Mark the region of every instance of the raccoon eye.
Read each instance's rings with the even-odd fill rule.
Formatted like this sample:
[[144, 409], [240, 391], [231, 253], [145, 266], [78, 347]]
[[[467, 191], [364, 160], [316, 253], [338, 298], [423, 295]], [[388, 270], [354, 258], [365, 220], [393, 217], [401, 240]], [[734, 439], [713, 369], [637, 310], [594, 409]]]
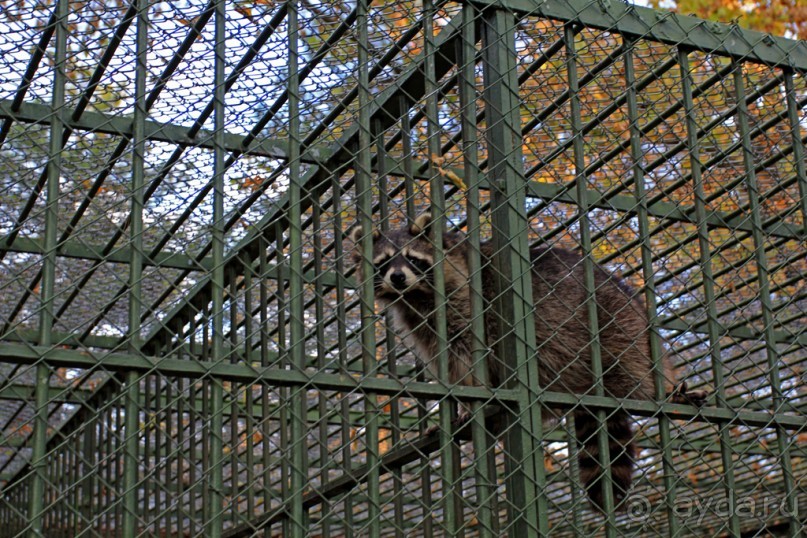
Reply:
[[381, 272], [383, 272], [389, 264], [392, 258], [388, 256], [375, 261], [375, 267]]
[[407, 261], [421, 273], [425, 273], [431, 270], [432, 264], [428, 261], [423, 259], [410, 256], [407, 256]]

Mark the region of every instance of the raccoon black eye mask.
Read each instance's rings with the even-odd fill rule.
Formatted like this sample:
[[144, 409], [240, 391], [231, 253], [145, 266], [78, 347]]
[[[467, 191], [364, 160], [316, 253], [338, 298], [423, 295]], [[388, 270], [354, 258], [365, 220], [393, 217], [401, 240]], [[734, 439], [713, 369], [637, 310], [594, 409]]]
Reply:
[[[549, 246], [535, 246], [530, 249], [536, 342], [540, 358], [539, 379], [542, 389], [581, 394], [593, 389], [593, 381], [582, 257], [574, 252]], [[439, 345], [436, 334], [435, 303], [432, 282], [434, 250], [428, 235], [432, 217], [427, 213], [419, 216], [411, 225], [383, 233], [372, 231], [374, 269], [382, 278], [376, 285], [376, 298], [387, 308], [394, 329], [437, 377], [436, 357]], [[598, 266], [595, 270], [595, 293], [600, 331], [599, 337], [605, 394], [617, 398], [654, 399], [653, 366], [650, 351], [650, 330], [645, 309], [639, 295], [620, 279]], [[460, 232], [446, 232], [443, 237], [445, 291], [450, 303], [445, 310], [449, 344], [449, 382], [464, 385], [479, 385], [473, 374], [470, 320], [481, 313], [471, 311], [467, 244]], [[607, 420], [614, 500], [618, 503], [624, 498], [631, 484], [636, 448], [629, 414], [622, 410], [612, 413]], [[580, 474], [592, 504], [600, 510], [603, 506], [603, 472], [599, 460], [598, 431], [600, 424], [587, 411], [575, 410], [575, 432], [582, 446], [580, 453]], [[490, 241], [480, 244], [482, 260], [482, 287], [485, 301], [488, 306], [495, 298], [496, 289], [491, 261], [495, 251]], [[509, 374], [504, 362], [490, 352], [487, 361], [488, 383], [495, 387], [507, 382]], [[496, 315], [487, 306], [484, 311], [486, 340], [491, 348], [502, 336]], [[354, 227], [349, 236], [356, 246], [353, 252], [357, 281], [363, 280], [359, 242], [364, 234], [362, 227]], [[685, 384], [672, 395], [674, 400], [700, 404], [707, 394], [687, 392]]]

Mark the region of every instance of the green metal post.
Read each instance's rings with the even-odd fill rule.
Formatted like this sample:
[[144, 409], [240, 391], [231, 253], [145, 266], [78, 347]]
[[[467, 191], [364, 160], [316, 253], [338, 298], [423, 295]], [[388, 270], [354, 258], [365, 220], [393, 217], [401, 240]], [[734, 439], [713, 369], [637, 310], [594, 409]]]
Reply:
[[[325, 371], [328, 360], [327, 356], [326, 317], [325, 298], [327, 293], [323, 278], [324, 273], [323, 262], [323, 247], [322, 240], [323, 234], [322, 203], [317, 196], [312, 202], [312, 238], [314, 273], [314, 301], [316, 325], [314, 331], [314, 336], [316, 347], [316, 368], [321, 371]], [[316, 407], [318, 419], [317, 440], [317, 449], [319, 453], [319, 480], [323, 487], [327, 487], [330, 481], [330, 475], [333, 464], [331, 451], [328, 445], [329, 433], [329, 424], [332, 412], [329, 406], [330, 396], [318, 390]], [[332, 505], [329, 499], [324, 499], [321, 505], [322, 518], [320, 523], [322, 536], [330, 536], [334, 532], [331, 527], [331, 521], [334, 517]]]
[[805, 164], [805, 150], [801, 132], [801, 122], [799, 116], [799, 107], [796, 99], [797, 95], [795, 90], [794, 81], [794, 74], [793, 70], [786, 70], [784, 76], [788, 121], [791, 132], [791, 141], [793, 148], [793, 157], [795, 170], [798, 183], [798, 190], [800, 198], [800, 209], [802, 216], [802, 230], [807, 234], [807, 164]]
[[[246, 418], [245, 422], [246, 448], [246, 479], [247, 513], [250, 518], [255, 516], [255, 471], [256, 467], [254, 434], [257, 430], [255, 422], [255, 402], [253, 384], [247, 384], [244, 388], [246, 395], [245, 401]], [[250, 254], [245, 256], [244, 265], [245, 270], [244, 275], [244, 310], [245, 314], [244, 329], [244, 341], [243, 346], [244, 360], [246, 364], [253, 365], [254, 319], [253, 298], [254, 294], [253, 273], [253, 258]]]
[[563, 426], [564, 432], [568, 447], [569, 477], [571, 489], [570, 495], [572, 515], [572, 523], [575, 537], [579, 536], [583, 536], [584, 526], [583, 521], [584, 505], [582, 492], [583, 486], [580, 476], [580, 466], [579, 461], [580, 447], [576, 432], [576, 426], [574, 413], [567, 413]]
[[[760, 203], [760, 192], [755, 170], [754, 156], [749, 127], [749, 113], [745, 97], [745, 84], [743, 75], [742, 64], [735, 62], [734, 82], [738, 106], [737, 119], [742, 142], [745, 177], [751, 213], [752, 231], [759, 289], [759, 300], [761, 305], [764, 337], [769, 379], [772, 397], [772, 406], [771, 410], [774, 414], [782, 412], [786, 404], [782, 391], [782, 384], [779, 367], [780, 358], [775, 331], [776, 322], [770, 291], [768, 260], [765, 250], [765, 237], [763, 233]], [[784, 488], [783, 515], [788, 523], [787, 536], [791, 538], [802, 536], [802, 523], [798, 516], [799, 502], [797, 497], [791, 457], [791, 445], [797, 441], [777, 422], [773, 427], [776, 433], [779, 462], [782, 472], [782, 480]]]
[[94, 437], [93, 433], [96, 428], [97, 416], [91, 418], [85, 425], [81, 443], [82, 457], [81, 472], [82, 478], [79, 497], [80, 501], [79, 507], [81, 516], [79, 526], [76, 530], [78, 534], [86, 527], [90, 528], [93, 517], [92, 510], [94, 499], [94, 488], [98, 474], [96, 459], [97, 450], [94, 445]]
[[[404, 201], [407, 217], [410, 222], [416, 217], [414, 174], [414, 169], [412, 155], [411, 123], [408, 111], [403, 113], [400, 119], [400, 129], [401, 147], [403, 155], [403, 166], [404, 188], [405, 197]], [[399, 98], [400, 108], [406, 111], [408, 105], [406, 96], [402, 95]]]
[[[287, 342], [287, 301], [284, 293], [285, 289], [285, 284], [288, 280], [288, 265], [283, 248], [284, 242], [282, 224], [279, 219], [275, 224], [275, 250], [278, 278], [274, 295], [277, 310], [276, 337], [279, 354], [279, 368], [291, 368]], [[291, 478], [290, 421], [289, 417], [290, 407], [290, 387], [280, 387], [278, 401], [278, 415], [280, 427], [280, 470], [281, 482], [280, 493], [283, 500], [290, 499]], [[280, 522], [283, 535], [291, 534], [290, 521], [287, 516]]]
[[[302, 189], [300, 164], [299, 53], [298, 0], [288, 0], [288, 72], [287, 85], [289, 116], [289, 211], [288, 219], [290, 272], [289, 276], [290, 338], [289, 350], [292, 367], [300, 371], [306, 370], [305, 343], [305, 313], [303, 281], [302, 204]], [[291, 501], [290, 506], [291, 536], [301, 538], [307, 534], [306, 512], [303, 505], [303, 495], [308, 477], [307, 468], [307, 407], [306, 386], [301, 386], [292, 392], [290, 401], [291, 409]]]
[[[341, 375], [348, 375], [349, 365], [349, 357], [347, 351], [347, 312], [345, 294], [346, 285], [345, 269], [345, 256], [342, 239], [342, 231], [344, 227], [342, 220], [342, 207], [341, 203], [343, 190], [337, 173], [332, 173], [331, 178], [331, 186], [333, 201], [334, 223], [334, 254], [336, 262], [337, 279], [335, 288], [337, 300], [337, 317], [338, 363]], [[339, 409], [340, 431], [340, 452], [343, 470], [349, 468], [352, 458], [351, 454], [350, 421], [350, 405], [346, 393], [340, 393], [339, 397], [340, 403]], [[343, 517], [344, 532], [345, 538], [353, 538], [353, 510], [346, 510]], [[353, 506], [353, 497], [348, 491], [342, 499], [344, 506], [348, 507]]]
[[[188, 435], [189, 443], [188, 458], [189, 462], [198, 462], [197, 440], [198, 434], [197, 422], [199, 415], [197, 408], [197, 386], [201, 384], [193, 380], [188, 380], [188, 398], [189, 416]], [[188, 470], [188, 482], [189, 486], [188, 503], [188, 533], [194, 536], [197, 532], [197, 519], [198, 515], [195, 502], [199, 485], [197, 474], [197, 465], [190, 464]], [[199, 357], [201, 353], [199, 348], [205, 344], [199, 342], [199, 325], [196, 318], [191, 318], [189, 325], [189, 332], [191, 336], [189, 347], [191, 355]]]
[[[388, 232], [390, 228], [389, 204], [390, 204], [386, 165], [387, 154], [381, 122], [376, 119], [372, 125], [372, 130], [376, 137], [376, 156], [378, 183], [379, 228], [382, 234]], [[393, 469], [392, 473], [393, 489], [392, 494], [393, 498], [394, 536], [398, 538], [403, 538], [405, 525], [404, 517], [403, 492], [403, 483], [400, 469]], [[388, 375], [393, 378], [398, 378], [397, 365], [396, 335], [393, 331], [389, 312], [387, 313], [385, 323], [385, 358], [387, 362]], [[399, 413], [399, 400], [396, 396], [389, 400], [390, 415], [388, 422], [390, 426], [390, 436], [393, 447], [397, 447], [401, 439]]]
[[[129, 281], [128, 339], [127, 348], [130, 353], [137, 354], [141, 350], [140, 328], [142, 309], [143, 226], [145, 131], [146, 109], [145, 110], [148, 36], [148, 2], [140, 1], [138, 5], [136, 47], [135, 86], [135, 107], [133, 127], [133, 146], [132, 161]], [[125, 424], [123, 486], [123, 510], [122, 535], [126, 538], [133, 538], [137, 531], [138, 509], [137, 503], [138, 491], [138, 467], [140, 463], [138, 456], [139, 432], [138, 428], [140, 409], [139, 403], [140, 383], [138, 372], [126, 372], [124, 388]]]
[[520, 123], [520, 103], [515, 58], [515, 19], [512, 13], [502, 9], [491, 9], [482, 13], [483, 73], [487, 147], [488, 151], [488, 177], [491, 187], [491, 211], [494, 249], [493, 266], [498, 277], [495, 286], [497, 296], [492, 307], [500, 319], [499, 326], [511, 328], [511, 332], [502, 335], [494, 350], [499, 360], [505, 361], [506, 385], [520, 392], [518, 416], [509, 415], [510, 422], [505, 441], [509, 517], [507, 534], [521, 536], [548, 536], [549, 530], [541, 440], [543, 436], [542, 413], [539, 394], [538, 359], [536, 349], [531, 274], [525, 201], [525, 182], [521, 154]]
[[[164, 410], [166, 439], [164, 444], [163, 469], [163, 477], [165, 490], [163, 497], [165, 501], [164, 508], [161, 513], [163, 522], [159, 528], [164, 529], [167, 534], [173, 532], [172, 515], [179, 503], [181, 486], [181, 456], [184, 446], [178, 442], [183, 425], [179, 416], [179, 411], [181, 403], [181, 394], [176, 397], [174, 395], [174, 389], [180, 380], [172, 382], [168, 381], [165, 384], [165, 391], [164, 404], [160, 407]], [[183, 338], [178, 334], [178, 343], [183, 342]], [[173, 423], [176, 416], [176, 424]]]
[[[657, 295], [654, 269], [652, 263], [654, 254], [651, 248], [651, 230], [648, 215], [648, 201], [645, 189], [645, 174], [643, 166], [642, 134], [639, 122], [634, 60], [635, 56], [635, 44], [632, 40], [625, 56], [625, 76], [627, 88], [627, 101], [630, 124], [630, 146], [635, 197], [638, 201], [637, 214], [641, 247], [642, 277], [645, 284], [645, 304], [650, 330], [650, 350], [655, 372], [656, 400], [663, 401], [666, 397], [666, 384], [664, 363], [665, 357], [661, 337], [658, 331]], [[664, 414], [658, 418], [662, 458], [664, 491], [666, 495], [666, 511], [671, 537], [677, 533], [678, 523], [674, 508], [675, 494], [675, 483], [672, 479], [675, 474], [671, 445], [672, 446], [669, 420]], [[730, 461], [730, 455], [727, 454], [728, 446], [722, 445]]]
[[[408, 223], [412, 223], [417, 215], [415, 200], [416, 189], [414, 177], [414, 159], [412, 143], [412, 128], [409, 113], [405, 111], [400, 120], [400, 135], [403, 154], [403, 168], [405, 200], [404, 205]], [[423, 507], [424, 516], [417, 529], [427, 536], [432, 536], [435, 510], [432, 495], [432, 472], [429, 455], [424, 455], [420, 460], [420, 471], [419, 475], [421, 496], [419, 501]], [[419, 433], [423, 436], [428, 429], [428, 411], [426, 402], [422, 399], [418, 399], [416, 404]], [[408, 102], [406, 96], [400, 96], [399, 100], [402, 110], [407, 110]], [[424, 377], [422, 372], [415, 378], [419, 381], [423, 381]]]
[[[462, 9], [462, 39], [458, 42], [459, 88], [463, 160], [464, 164], [463, 173], [467, 187], [466, 198], [467, 229], [469, 242], [468, 267], [470, 278], [470, 311], [477, 314], [471, 321], [473, 375], [483, 386], [489, 384], [486, 360], [487, 348], [485, 337], [485, 327], [481, 253], [479, 247], [481, 239], [480, 218], [478, 144], [476, 121], [477, 112], [476, 101], [476, 19], [479, 14], [473, 4], [465, 4]], [[498, 535], [498, 522], [496, 506], [496, 494], [497, 488], [493, 450], [495, 441], [485, 427], [485, 407], [482, 402], [474, 401], [471, 406], [472, 420], [472, 439], [474, 450], [474, 466], [477, 502], [476, 511], [480, 538], [489, 538]]]
[[[715, 283], [712, 269], [709, 233], [706, 221], [706, 199], [702, 178], [702, 166], [700, 158], [700, 146], [698, 134], [698, 126], [695, 116], [692, 75], [690, 71], [688, 51], [679, 47], [678, 56], [681, 77], [682, 97], [686, 123], [687, 145], [691, 169], [691, 177], [695, 193], [695, 209], [701, 269], [703, 276], [703, 288], [707, 309], [707, 321], [709, 340], [710, 357], [716, 377], [715, 382], [722, 385], [722, 377], [720, 337], [721, 330], [716, 312]], [[671, 508], [675, 505], [675, 495], [670, 492], [669, 488], [674, 486], [673, 477], [665, 474], [665, 489], [667, 489], [667, 502], [668, 512], [672, 512]], [[671, 536], [680, 532], [677, 521], [672, 518], [671, 525]], [[734, 496], [729, 496], [729, 511], [735, 513]], [[729, 425], [724, 423], [721, 427], [721, 439], [727, 435], [724, 431]], [[732, 480], [727, 475], [726, 480]], [[669, 518], [675, 517], [670, 513]]]
[[[58, 0], [55, 9], [56, 30], [52, 106], [55, 111], [50, 127], [47, 172], [44, 244], [39, 321], [39, 340], [41, 347], [51, 346], [54, 318], [54, 300], [56, 293], [55, 284], [58, 217], [59, 183], [61, 172], [61, 141], [63, 125], [62, 115], [65, 99], [68, 1]], [[46, 364], [40, 363], [36, 366], [35, 411], [33, 426], [31, 465], [31, 484], [28, 501], [28, 536], [33, 537], [44, 536], [43, 521], [44, 502], [47, 478], [47, 459], [48, 399], [50, 371]]]
[[[269, 314], [268, 316], [269, 290], [265, 276], [268, 272], [267, 248], [268, 244], [262, 237], [259, 242], [258, 274], [259, 284], [259, 326], [260, 366], [266, 368], [269, 364], [269, 356], [268, 347], [269, 343], [268, 332]], [[261, 480], [263, 487], [261, 494], [263, 511], [267, 512], [271, 504], [272, 492], [270, 485], [271, 479], [271, 451], [269, 447], [269, 440], [271, 433], [270, 424], [270, 386], [266, 383], [261, 383], [261, 404], [262, 420], [261, 424], [262, 446], [262, 456], [261, 463], [262, 467]], [[268, 526], [264, 529], [264, 535], [268, 537], [270, 530]]]
[[[700, 259], [700, 266], [703, 277], [703, 290], [706, 306], [710, 358], [715, 379], [717, 401], [718, 405], [725, 406], [725, 382], [723, 374], [720, 339], [722, 329], [719, 323], [715, 295], [715, 283], [711, 260], [712, 256], [707, 221], [706, 197], [702, 179], [703, 169], [700, 156], [700, 147], [692, 87], [693, 83], [689, 65], [688, 51], [680, 47], [678, 52], [687, 136], [687, 149], [689, 154], [691, 173], [695, 196], [695, 211]], [[728, 489], [729, 513], [736, 514], [736, 496], [733, 492], [733, 474], [730, 454], [725, 454], [722, 464], [730, 466], [725, 468], [724, 483]], [[671, 520], [671, 532], [679, 532], [672, 508], [675, 502], [675, 496], [668, 491], [667, 505]], [[729, 424], [721, 424], [720, 438], [722, 443], [730, 443]], [[732, 533], [736, 532], [738, 522], [730, 519], [729, 524]], [[665, 485], [669, 484], [667, 488], [674, 485], [673, 478], [665, 474]]]
[[[357, 87], [359, 132], [358, 137], [358, 155], [354, 158], [355, 183], [360, 223], [365, 233], [361, 241], [363, 280], [361, 284], [361, 323], [362, 369], [363, 375], [369, 377], [374, 376], [377, 369], [374, 302], [372, 252], [373, 246], [372, 227], [372, 207], [371, 156], [372, 138], [369, 109], [371, 104], [369, 69], [370, 58], [368, 29], [369, 21], [369, 0], [358, 0], [357, 7], [358, 67], [358, 83]], [[366, 534], [371, 538], [377, 538], [381, 531], [381, 507], [379, 458], [378, 403], [376, 394], [369, 391], [364, 394], [365, 417], [366, 461], [369, 470], [367, 478], [368, 509]]]
[[[229, 282], [229, 306], [228, 310], [229, 346], [231, 353], [228, 361], [232, 364], [237, 364], [240, 359], [236, 351], [238, 347], [238, 282], [235, 275], [240, 271], [230, 264], [227, 269], [226, 281]], [[239, 437], [238, 425], [239, 407], [238, 401], [239, 397], [238, 393], [240, 384], [231, 383], [227, 395], [227, 407], [229, 407], [229, 424], [230, 446], [229, 461], [231, 477], [237, 477], [238, 473]], [[229, 521], [232, 527], [238, 523], [239, 489], [239, 479], [230, 478], [227, 496], [230, 501], [229, 511]], [[237, 262], [243, 269], [244, 275], [249, 269], [240, 258]]]
[[[580, 234], [580, 243], [583, 255], [584, 281], [590, 340], [591, 369], [594, 382], [595, 395], [600, 396], [605, 394], [598, 319], [597, 304], [595, 296], [594, 267], [589, 214], [588, 191], [583, 139], [581, 109], [579, 94], [579, 82], [577, 70], [576, 32], [571, 24], [567, 23], [564, 28], [567, 74], [569, 87], [574, 161], [576, 177], [575, 183], [579, 210], [578, 215]], [[595, 414], [599, 427], [597, 434], [600, 462], [603, 475], [600, 483], [603, 489], [603, 506], [606, 517], [605, 535], [610, 538], [616, 536], [616, 525], [614, 509], [613, 484], [610, 469], [611, 463], [606, 411], [598, 410]]]
[[[444, 264], [445, 256], [443, 241], [446, 214], [445, 199], [445, 181], [435, 168], [431, 156], [439, 156], [441, 152], [441, 130], [438, 114], [437, 90], [438, 86], [435, 73], [434, 19], [436, 15], [433, 0], [423, 0], [424, 67], [425, 73], [425, 115], [429, 164], [427, 168], [430, 181], [430, 208], [433, 219], [430, 238], [433, 245], [434, 261], [432, 286], [434, 295], [434, 329], [437, 342], [437, 353], [433, 360], [437, 361], [438, 377], [441, 383], [449, 383], [449, 367], [447, 321], [447, 305]], [[453, 441], [452, 426], [456, 418], [455, 404], [447, 397], [439, 405], [440, 445], [440, 472], [442, 483], [443, 526], [448, 536], [462, 536], [462, 509], [459, 480], [456, 471], [459, 462], [459, 454]]]
[[[226, 28], [226, 0], [216, 0], [214, 20], [214, 158], [212, 229], [212, 256], [213, 260], [212, 279], [212, 359], [215, 364], [226, 359], [224, 335], [224, 276], [224, 232], [225, 216], [224, 211], [225, 135], [225, 88]], [[206, 537], [217, 538], [222, 534], [224, 517], [223, 478], [224, 457], [223, 452], [223, 387], [221, 379], [211, 378], [210, 383], [210, 396], [209, 419], [210, 465], [209, 518], [206, 522]]]

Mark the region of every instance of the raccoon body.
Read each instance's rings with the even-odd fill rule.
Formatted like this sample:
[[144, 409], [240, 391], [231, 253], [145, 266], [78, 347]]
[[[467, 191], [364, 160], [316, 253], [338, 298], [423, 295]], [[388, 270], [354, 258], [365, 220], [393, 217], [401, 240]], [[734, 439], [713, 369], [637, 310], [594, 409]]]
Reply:
[[[553, 247], [534, 247], [531, 251], [535, 329], [541, 387], [549, 390], [582, 394], [591, 392], [594, 385], [582, 258], [576, 253]], [[438, 344], [436, 333], [433, 276], [434, 254], [427, 232], [431, 218], [422, 214], [411, 226], [383, 233], [373, 232], [374, 297], [388, 309], [396, 331], [435, 375]], [[596, 299], [605, 394], [616, 398], [653, 399], [654, 392], [648, 323], [644, 306], [623, 282], [599, 267], [595, 267]], [[468, 250], [463, 234], [448, 231], [443, 238], [449, 368], [450, 382], [467, 385], [479, 385], [473, 374], [471, 322], [472, 317], [467, 256]], [[623, 499], [630, 485], [635, 451], [629, 416], [622, 410], [608, 416], [609, 449], [615, 501]], [[481, 243], [483, 297], [485, 301], [485, 334], [490, 352], [487, 359], [488, 382], [494, 387], [504, 384], [509, 376], [504, 362], [493, 354], [494, 343], [506, 334], [490, 304], [495, 300], [494, 270], [490, 262], [494, 254], [492, 243]], [[578, 410], [575, 414], [576, 434], [581, 445], [580, 458], [581, 478], [595, 507], [603, 507], [602, 472], [598, 459], [597, 422], [589, 413]], [[350, 237], [357, 246], [363, 234], [361, 228], [354, 228]], [[357, 277], [362, 280], [359, 247], [353, 253], [358, 272]]]

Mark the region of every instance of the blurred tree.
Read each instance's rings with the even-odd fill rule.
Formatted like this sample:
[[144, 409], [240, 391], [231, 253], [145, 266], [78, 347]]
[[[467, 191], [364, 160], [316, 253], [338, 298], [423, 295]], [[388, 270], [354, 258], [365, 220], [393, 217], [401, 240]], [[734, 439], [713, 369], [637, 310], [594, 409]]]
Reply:
[[[673, 10], [680, 13], [723, 22], [737, 21], [741, 26], [776, 35], [807, 39], [807, 2], [803, 0], [673, 0], [674, 4]], [[670, 2], [658, 0], [651, 0], [650, 4], [654, 7], [666, 7]]]

